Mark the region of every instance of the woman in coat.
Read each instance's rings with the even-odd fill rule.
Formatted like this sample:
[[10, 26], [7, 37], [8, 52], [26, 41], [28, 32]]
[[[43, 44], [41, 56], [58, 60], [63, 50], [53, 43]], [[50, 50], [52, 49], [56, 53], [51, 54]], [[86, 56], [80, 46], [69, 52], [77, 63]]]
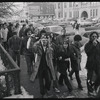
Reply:
[[58, 71], [60, 72], [59, 81], [58, 81], [60, 85], [63, 85], [63, 81], [64, 81], [68, 88], [69, 92], [73, 91], [72, 90], [72, 87], [70, 82], [69, 81], [67, 74], [67, 70], [69, 67], [69, 61], [70, 55], [69, 46], [69, 42], [68, 41], [64, 41], [63, 46], [60, 46], [58, 52], [57, 56], [58, 60], [57, 59], [58, 63]]
[[94, 72], [96, 75], [96, 79], [94, 81], [94, 86], [95, 92], [100, 84], [100, 44], [97, 39], [98, 39], [99, 36], [97, 32], [92, 32], [90, 35], [90, 40], [85, 46], [85, 52], [87, 55], [86, 70], [87, 68], [87, 83], [88, 95], [95, 95], [93, 93], [93, 89], [92, 84], [93, 86], [92, 82], [93, 80], [92, 81], [93, 75]]

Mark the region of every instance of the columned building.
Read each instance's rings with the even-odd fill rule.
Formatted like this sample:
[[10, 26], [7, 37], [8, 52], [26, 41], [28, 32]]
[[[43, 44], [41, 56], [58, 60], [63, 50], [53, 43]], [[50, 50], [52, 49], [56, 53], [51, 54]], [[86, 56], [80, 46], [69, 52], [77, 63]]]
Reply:
[[76, 18], [76, 19], [79, 18], [89, 18], [100, 17], [100, 2], [56, 2], [55, 5], [56, 6], [55, 9], [56, 18], [60, 19], [61, 18], [67, 19]]

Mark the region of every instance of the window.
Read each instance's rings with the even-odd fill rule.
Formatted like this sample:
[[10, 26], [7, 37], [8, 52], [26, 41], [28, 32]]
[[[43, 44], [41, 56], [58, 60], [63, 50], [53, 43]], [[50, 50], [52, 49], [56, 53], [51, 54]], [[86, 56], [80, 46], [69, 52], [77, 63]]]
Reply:
[[65, 1], [64, 6], [64, 8], [67, 8], [67, 5]]
[[69, 12], [69, 17], [72, 17], [72, 12]]
[[69, 2], [69, 7], [72, 7], [72, 2]]
[[93, 9], [93, 18], [95, 15], [95, 9]]
[[98, 16], [98, 9], [96, 9], [96, 16]]
[[65, 12], [65, 19], [67, 16], [67, 12]]
[[90, 11], [90, 16], [92, 16], [92, 8]]
[[60, 11], [58, 14], [58, 18], [60, 18]]
[[58, 9], [60, 9], [60, 3], [58, 3]]

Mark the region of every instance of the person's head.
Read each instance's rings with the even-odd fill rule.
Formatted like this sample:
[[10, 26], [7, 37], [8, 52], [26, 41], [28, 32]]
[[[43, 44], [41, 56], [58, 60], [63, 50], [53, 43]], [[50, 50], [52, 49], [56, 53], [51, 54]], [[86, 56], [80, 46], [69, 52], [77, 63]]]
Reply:
[[31, 28], [30, 30], [29, 28], [25, 30], [25, 36], [29, 36], [27, 37], [31, 36], [32, 33]]
[[13, 33], [13, 36], [17, 36], [17, 32], [15, 30]]
[[18, 23], [16, 23], [15, 28], [19, 28], [20, 24]]
[[26, 24], [23, 24], [23, 28], [26, 28]]
[[66, 29], [63, 28], [61, 31], [62, 35], [66, 35]]
[[41, 30], [40, 33], [40, 39], [42, 36], [46, 36], [46, 31], [45, 30]]
[[30, 24], [29, 27], [31, 30], [33, 28], [33, 24]]
[[79, 47], [81, 47], [81, 43], [80, 42], [82, 39], [83, 38], [79, 35], [75, 35], [74, 38], [74, 44], [75, 44]]
[[7, 28], [7, 23], [4, 23], [3, 26], [5, 28]]
[[79, 35], [75, 35], [74, 37], [74, 41], [77, 41], [78, 42], [82, 40], [82, 37]]
[[41, 37], [41, 42], [43, 46], [47, 46], [48, 42], [48, 40], [46, 36], [45, 35]]
[[92, 32], [90, 35], [90, 41], [92, 41], [97, 40], [99, 36], [97, 32]]
[[66, 48], [67, 49], [69, 45], [69, 43], [67, 39], [66, 42], [65, 40], [63, 44], [64, 48]]

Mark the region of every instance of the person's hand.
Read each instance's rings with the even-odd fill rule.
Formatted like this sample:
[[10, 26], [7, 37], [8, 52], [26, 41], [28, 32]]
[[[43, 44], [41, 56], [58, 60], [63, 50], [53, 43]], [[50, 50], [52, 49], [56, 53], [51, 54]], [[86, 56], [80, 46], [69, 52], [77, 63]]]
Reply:
[[97, 41], [95, 39], [93, 42], [94, 47], [95, 46], [97, 45]]
[[60, 56], [59, 59], [60, 60], [63, 58]]
[[69, 61], [69, 58], [68, 58], [66, 59], [65, 60], [65, 61]]

